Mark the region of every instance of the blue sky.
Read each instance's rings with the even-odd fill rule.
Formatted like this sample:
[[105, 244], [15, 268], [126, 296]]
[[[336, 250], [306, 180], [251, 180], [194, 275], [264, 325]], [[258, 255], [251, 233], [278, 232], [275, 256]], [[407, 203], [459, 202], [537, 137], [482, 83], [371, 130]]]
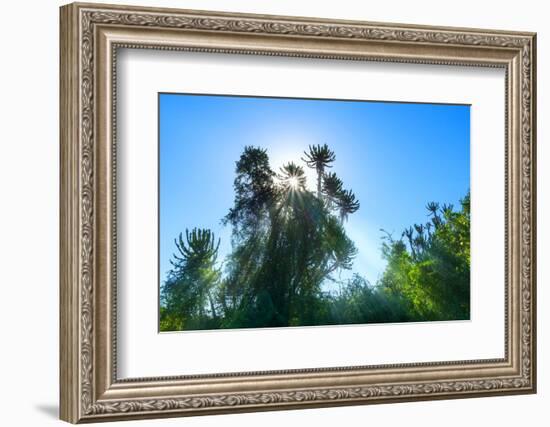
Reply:
[[[337, 156], [332, 169], [343, 180], [345, 188], [351, 188], [361, 202], [360, 210], [350, 216], [345, 228], [359, 250], [353, 269], [374, 284], [385, 267], [380, 252], [382, 229], [392, 232], [397, 238], [405, 227], [427, 220], [425, 205], [430, 201], [458, 204], [470, 187], [470, 107], [465, 105], [293, 99], [174, 94], [159, 94], [160, 142], [159, 258], [161, 283], [170, 267], [169, 261], [175, 249], [174, 238], [181, 232], [194, 227], [209, 228], [221, 239], [219, 262], [230, 252], [231, 227], [220, 224], [234, 201], [233, 185], [235, 164], [246, 144], [267, 148], [273, 170], [278, 171], [280, 166], [289, 161], [299, 162], [309, 144], [328, 144]], [[308, 169], [308, 187], [315, 188], [315, 171]]]

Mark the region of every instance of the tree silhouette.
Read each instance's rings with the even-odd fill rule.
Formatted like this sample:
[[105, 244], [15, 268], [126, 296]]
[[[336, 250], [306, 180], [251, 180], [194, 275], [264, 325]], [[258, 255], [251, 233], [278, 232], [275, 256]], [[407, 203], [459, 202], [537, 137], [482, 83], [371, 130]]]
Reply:
[[325, 175], [323, 180], [322, 189], [323, 195], [325, 196], [329, 209], [336, 205], [338, 199], [343, 189], [343, 183], [339, 177], [333, 172], [332, 172]]
[[336, 202], [338, 207], [340, 211], [340, 219], [342, 223], [347, 219], [349, 214], [351, 214], [355, 212], [359, 209], [360, 205], [359, 201], [356, 198], [354, 194], [351, 190], [342, 190], [339, 194]]
[[242, 154], [236, 164], [234, 186], [235, 194], [234, 205], [221, 223], [231, 224], [234, 237], [243, 237], [243, 234], [256, 234], [259, 221], [273, 203], [276, 197], [276, 189], [274, 185], [275, 172], [271, 168], [269, 164], [269, 158], [266, 150], [258, 147], [246, 146]]
[[[250, 232], [234, 234], [232, 252], [228, 258], [226, 279], [220, 287], [222, 290], [220, 300], [227, 308], [223, 327], [286, 326], [290, 325], [319, 324], [322, 314], [328, 312], [320, 307], [327, 301], [322, 298], [322, 284], [339, 270], [350, 269], [357, 251], [352, 241], [346, 236], [344, 228], [326, 207], [323, 200], [308, 190], [303, 167], [290, 161], [282, 167], [271, 192], [272, 197], [264, 208], [257, 210], [253, 221], [244, 226], [242, 220], [238, 220], [233, 227], [246, 228]], [[237, 168], [236, 193], [240, 192], [238, 184], [250, 181], [249, 170]], [[250, 149], [241, 156], [237, 166], [248, 162]], [[231, 211], [237, 214], [237, 209]]]
[[308, 146], [309, 152], [304, 152], [305, 158], [302, 158], [310, 168], [314, 168], [317, 173], [317, 197], [321, 199], [322, 185], [322, 179], [324, 175], [325, 168], [332, 168], [331, 163], [335, 161], [336, 158], [334, 152], [330, 150], [327, 144], [321, 145], [312, 145]]
[[220, 239], [216, 245], [214, 233], [213, 233], [208, 229], [201, 229], [195, 228], [190, 232], [186, 228], [186, 240], [184, 241], [182, 237], [182, 232], [174, 241], [180, 255], [180, 256], [174, 254], [174, 258], [177, 262], [171, 261], [172, 265], [177, 267], [184, 263], [187, 265], [195, 264], [200, 265], [204, 263], [211, 263], [215, 262], [220, 243]]
[[[198, 328], [209, 324], [209, 318], [215, 319], [217, 315], [215, 308], [215, 299], [213, 291], [220, 277], [220, 273], [215, 266], [220, 240], [216, 241], [214, 234], [210, 230], [194, 228], [190, 233], [187, 229], [185, 241], [181, 232], [175, 242], [177, 252], [170, 261], [173, 267], [168, 276], [161, 291], [162, 302], [164, 308], [161, 312], [161, 331], [164, 327], [177, 326], [181, 329], [186, 328]], [[206, 316], [205, 307], [208, 303], [210, 307], [210, 314]]]

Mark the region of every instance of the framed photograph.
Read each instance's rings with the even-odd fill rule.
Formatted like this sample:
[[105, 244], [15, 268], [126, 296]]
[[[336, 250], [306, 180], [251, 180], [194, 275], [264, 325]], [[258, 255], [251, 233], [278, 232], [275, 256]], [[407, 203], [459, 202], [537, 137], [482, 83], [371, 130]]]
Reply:
[[61, 418], [71, 423], [527, 393], [536, 392], [536, 307], [535, 34], [529, 33], [88, 4], [73, 4], [61, 7], [61, 213], [60, 354]]

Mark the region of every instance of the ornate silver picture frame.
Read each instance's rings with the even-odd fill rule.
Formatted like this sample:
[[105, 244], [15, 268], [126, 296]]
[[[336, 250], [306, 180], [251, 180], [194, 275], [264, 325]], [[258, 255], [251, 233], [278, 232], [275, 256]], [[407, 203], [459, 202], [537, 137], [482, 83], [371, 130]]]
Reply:
[[[536, 392], [536, 101], [536, 35], [532, 33], [361, 22], [76, 3], [61, 7], [60, 120], [61, 153], [60, 286], [60, 418], [71, 423], [287, 409], [530, 393]], [[124, 48], [309, 58], [455, 66], [497, 67], [503, 69], [506, 75], [502, 95], [505, 99], [505, 173], [502, 179], [505, 184], [505, 220], [504, 325], [504, 358], [393, 364], [326, 367], [184, 376], [120, 379], [117, 374], [117, 267], [116, 198], [117, 52]]]

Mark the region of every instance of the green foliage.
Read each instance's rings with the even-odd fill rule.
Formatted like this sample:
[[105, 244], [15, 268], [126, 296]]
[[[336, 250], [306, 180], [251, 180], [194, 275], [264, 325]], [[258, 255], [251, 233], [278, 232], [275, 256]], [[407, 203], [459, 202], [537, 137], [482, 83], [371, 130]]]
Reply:
[[[217, 315], [213, 301], [213, 295], [214, 289], [221, 277], [220, 273], [215, 266], [220, 240], [216, 243], [214, 234], [209, 230], [195, 229], [190, 232], [186, 229], [186, 238], [184, 242], [181, 232], [175, 243], [178, 253], [171, 262], [173, 267], [168, 276], [161, 290], [161, 311], [160, 316], [161, 330], [167, 330], [164, 328], [189, 329], [202, 329], [214, 326]], [[207, 303], [211, 305], [209, 310], [207, 307]]]
[[[309, 192], [303, 167], [293, 162], [286, 163], [277, 175], [271, 168], [266, 150], [256, 147], [246, 147], [236, 164], [234, 185], [235, 195], [234, 204], [222, 222], [232, 227], [232, 250], [225, 260], [223, 273], [217, 262], [219, 243], [210, 230], [196, 229], [179, 236], [175, 241], [177, 251], [172, 260], [172, 267], [161, 288], [160, 330], [174, 330], [292, 326], [431, 320], [464, 319], [469, 317], [469, 264], [470, 260], [469, 231], [469, 194], [462, 202], [462, 209], [456, 213], [451, 206], [428, 205], [429, 222], [408, 228], [397, 241], [387, 234], [381, 248], [387, 261], [386, 271], [374, 286], [355, 273], [350, 280], [339, 281], [339, 272], [352, 269], [358, 249], [345, 233], [344, 221], [361, 207], [353, 191], [345, 189], [342, 181], [333, 173], [325, 173], [335, 160], [335, 154], [325, 145], [310, 146], [303, 160], [306, 165], [317, 170], [317, 192]], [[323, 290], [327, 283], [334, 283], [340, 291], [329, 293]]]
[[[222, 287], [221, 301], [228, 308], [222, 327], [248, 327], [318, 324], [320, 311], [321, 286], [337, 269], [350, 269], [356, 252], [353, 242], [346, 236], [345, 231], [322, 200], [306, 189], [306, 179], [302, 167], [291, 162], [282, 167], [281, 173], [270, 191], [271, 199], [247, 226], [249, 232], [240, 234], [233, 241], [233, 253], [228, 257], [226, 281]], [[252, 193], [249, 200], [240, 196], [243, 208], [237, 207], [232, 211], [238, 218], [246, 217], [238, 209], [247, 209], [254, 197]], [[237, 170], [236, 182], [248, 182], [251, 178], [246, 171]], [[246, 163], [251, 151], [245, 152], [238, 163]]]
[[411, 320], [410, 314], [407, 309], [407, 304], [403, 297], [398, 294], [390, 293], [382, 287], [378, 286], [374, 287], [370, 286], [366, 280], [358, 275], [354, 275], [353, 277], [334, 299], [334, 301], [331, 305], [332, 323], [339, 324], [374, 323], [399, 322], [403, 322]]
[[436, 202], [428, 204], [430, 219], [426, 224], [416, 224], [403, 232], [401, 239], [395, 241], [388, 235], [383, 245], [383, 254], [388, 262], [386, 271], [378, 284], [392, 294], [404, 296], [408, 303], [412, 319], [417, 320], [437, 320], [468, 319], [470, 311], [470, 199], [469, 192], [461, 202], [461, 211], [454, 212], [452, 206], [446, 205], [440, 208]]

